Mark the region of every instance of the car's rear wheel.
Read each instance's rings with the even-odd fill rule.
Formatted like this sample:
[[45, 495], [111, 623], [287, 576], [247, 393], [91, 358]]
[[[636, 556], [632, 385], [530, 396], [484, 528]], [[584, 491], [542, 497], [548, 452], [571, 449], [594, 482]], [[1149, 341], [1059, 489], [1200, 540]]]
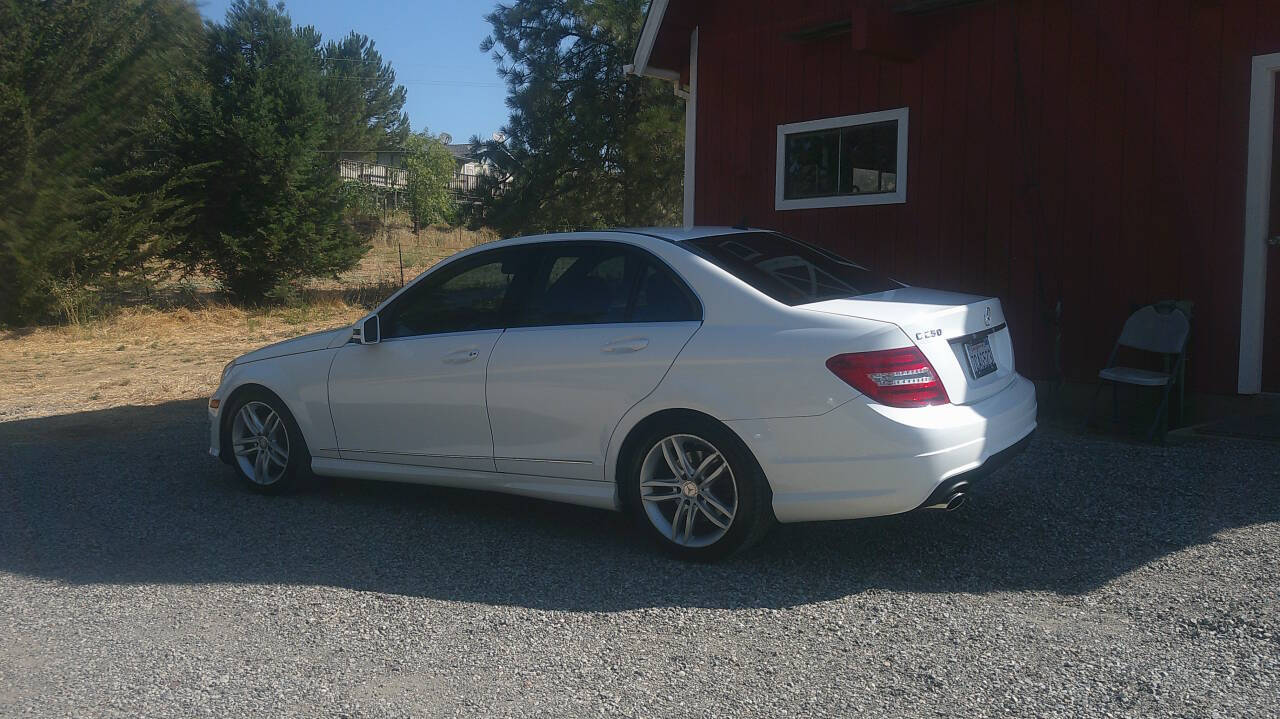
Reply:
[[647, 431], [632, 456], [624, 482], [628, 503], [649, 535], [668, 552], [685, 559], [711, 561], [741, 551], [759, 539], [773, 523], [768, 486], [761, 469], [741, 441], [726, 428], [710, 420], [693, 416]]
[[232, 453], [232, 464], [240, 478], [253, 490], [268, 493], [280, 493], [292, 488], [299, 474], [305, 471], [310, 459], [305, 443], [294, 419], [280, 400], [267, 392], [246, 392], [231, 407], [228, 448]]

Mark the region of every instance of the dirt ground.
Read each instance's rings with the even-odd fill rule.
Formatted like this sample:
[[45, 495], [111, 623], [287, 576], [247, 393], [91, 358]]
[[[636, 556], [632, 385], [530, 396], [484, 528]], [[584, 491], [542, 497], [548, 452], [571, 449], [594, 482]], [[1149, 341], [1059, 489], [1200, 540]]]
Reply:
[[370, 250], [359, 266], [339, 278], [312, 282], [299, 306], [253, 309], [238, 308], [217, 297], [210, 282], [189, 281], [195, 292], [180, 306], [167, 309], [145, 306], [126, 308], [105, 319], [81, 324], [0, 331], [0, 422], [132, 405], [137, 406], [208, 396], [216, 387], [222, 366], [231, 359], [250, 350], [292, 337], [351, 323], [400, 286], [400, 256], [404, 257], [404, 277], [407, 282], [440, 260], [477, 243], [497, 238], [491, 234], [426, 229], [417, 235], [404, 231], [375, 237]]

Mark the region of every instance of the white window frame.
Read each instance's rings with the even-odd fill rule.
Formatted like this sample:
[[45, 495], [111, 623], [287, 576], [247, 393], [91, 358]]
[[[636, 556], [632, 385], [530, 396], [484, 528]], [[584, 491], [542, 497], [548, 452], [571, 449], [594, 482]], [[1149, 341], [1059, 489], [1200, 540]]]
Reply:
[[1261, 392], [1264, 359], [1263, 352], [1266, 322], [1278, 322], [1280, 318], [1265, 317], [1267, 283], [1267, 238], [1270, 225], [1270, 206], [1273, 150], [1275, 83], [1280, 73], [1280, 53], [1255, 56], [1252, 61], [1250, 113], [1247, 150], [1248, 154], [1244, 216], [1241, 317], [1237, 391], [1241, 394], [1257, 394]]
[[[908, 108], [903, 108], [784, 124], [777, 127], [777, 143], [775, 173], [775, 210], [785, 210], [893, 204], [906, 203], [907, 168]], [[895, 192], [871, 193], [790, 199], [784, 199], [786, 136], [793, 134], [858, 126], [877, 123], [897, 120], [897, 166]]]

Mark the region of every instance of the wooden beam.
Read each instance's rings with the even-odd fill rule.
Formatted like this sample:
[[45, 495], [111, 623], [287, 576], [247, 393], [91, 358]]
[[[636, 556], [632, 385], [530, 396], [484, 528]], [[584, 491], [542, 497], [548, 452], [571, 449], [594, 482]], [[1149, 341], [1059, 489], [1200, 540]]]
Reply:
[[899, 0], [892, 5], [893, 12], [912, 14], [928, 12], [980, 2], [984, 0]]
[[897, 61], [912, 61], [918, 56], [920, 40], [917, 33], [913, 32], [914, 26], [911, 19], [879, 8], [859, 7], [854, 9], [851, 24], [852, 46], [855, 51]]

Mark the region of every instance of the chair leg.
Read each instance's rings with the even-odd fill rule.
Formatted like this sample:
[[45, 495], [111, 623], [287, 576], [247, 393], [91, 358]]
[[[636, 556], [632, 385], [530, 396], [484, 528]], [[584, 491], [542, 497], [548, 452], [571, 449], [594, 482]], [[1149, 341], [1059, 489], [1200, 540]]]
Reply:
[[1118, 389], [1119, 383], [1112, 382], [1112, 420], [1113, 424], [1117, 424], [1119, 421], [1118, 394]]
[[[1155, 430], [1160, 426], [1163, 419], [1165, 418], [1168, 407], [1170, 395], [1170, 386], [1166, 383], [1161, 402], [1157, 410], [1155, 418], [1147, 434], [1148, 441], [1153, 441], [1155, 437]], [[1161, 439], [1163, 440], [1165, 431], [1161, 430]]]
[[1096, 385], [1095, 392], [1089, 405], [1086, 417], [1086, 428], [1096, 427], [1094, 419], [1095, 415], [1097, 400], [1104, 386], [1103, 382], [1099, 381]]

